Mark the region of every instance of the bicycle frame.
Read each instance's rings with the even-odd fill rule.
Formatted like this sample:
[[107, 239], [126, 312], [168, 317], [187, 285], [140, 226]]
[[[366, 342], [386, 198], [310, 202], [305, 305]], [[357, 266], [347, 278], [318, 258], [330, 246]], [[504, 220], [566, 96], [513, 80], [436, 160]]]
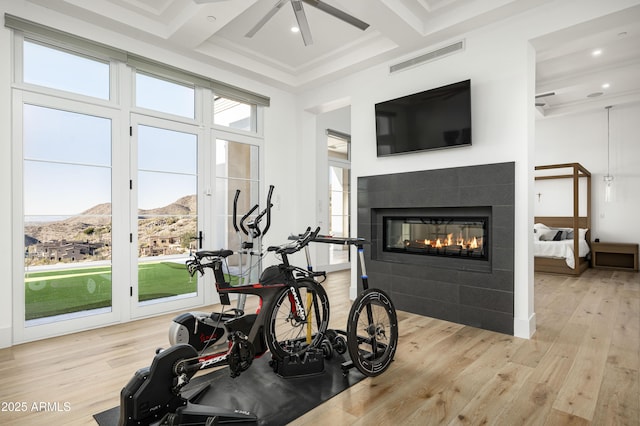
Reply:
[[[222, 299], [228, 298], [229, 294], [245, 295], [257, 295], [260, 299], [260, 304], [256, 314], [247, 314], [233, 318], [225, 323], [231, 337], [227, 351], [201, 355], [195, 360], [186, 360], [181, 367], [182, 372], [191, 375], [197, 371], [229, 364], [231, 368], [231, 373], [234, 377], [249, 366], [253, 358], [261, 356], [268, 350], [268, 344], [265, 340], [265, 328], [275, 302], [283, 292], [287, 292], [291, 307], [291, 319], [297, 323], [308, 323], [307, 334], [311, 333], [310, 313], [306, 312], [293, 271], [303, 272], [306, 276], [314, 275], [290, 264], [286, 255], [297, 251], [302, 247], [292, 246], [269, 247], [268, 251], [278, 251], [282, 257], [282, 263], [277, 267], [286, 273], [283, 282], [264, 284], [259, 282], [250, 285], [232, 286], [225, 279], [223, 269], [224, 259], [234, 253], [229, 250], [210, 251], [195, 255], [195, 259], [187, 262], [187, 268], [192, 275], [198, 272], [204, 275], [204, 268], [212, 268], [215, 276], [216, 288]], [[298, 240], [298, 244], [305, 246], [316, 235], [319, 229], [312, 233], [309, 227], [306, 233]], [[200, 263], [203, 258], [212, 259], [207, 263]], [[306, 335], [306, 339], [309, 344], [311, 336]]]

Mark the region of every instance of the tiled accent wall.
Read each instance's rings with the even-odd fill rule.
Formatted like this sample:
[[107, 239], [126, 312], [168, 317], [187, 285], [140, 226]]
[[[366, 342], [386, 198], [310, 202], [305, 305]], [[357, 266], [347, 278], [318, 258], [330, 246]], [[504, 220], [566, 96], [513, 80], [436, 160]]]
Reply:
[[[363, 177], [358, 178], [358, 236], [371, 241], [371, 246], [365, 248], [365, 258], [370, 285], [388, 291], [397, 309], [513, 335], [514, 275], [514, 190], [515, 164], [504, 163]], [[376, 222], [377, 212], [389, 209], [454, 208], [452, 207], [489, 208], [491, 212], [490, 253], [488, 261], [450, 259], [404, 254], [392, 259], [379, 255], [382, 245], [381, 225]]]

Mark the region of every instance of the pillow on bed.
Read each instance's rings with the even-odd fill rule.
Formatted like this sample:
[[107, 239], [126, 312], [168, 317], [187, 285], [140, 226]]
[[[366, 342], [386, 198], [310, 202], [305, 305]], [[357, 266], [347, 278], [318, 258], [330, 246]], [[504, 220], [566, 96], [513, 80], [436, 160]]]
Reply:
[[566, 236], [566, 232], [561, 230], [556, 230], [550, 229], [545, 231], [541, 232], [540, 239], [542, 241], [560, 241], [562, 238], [563, 232], [565, 232], [565, 238]]
[[536, 241], [541, 239], [541, 237], [545, 232], [550, 230], [550, 228], [545, 225], [541, 223], [536, 223], [533, 230], [534, 232], [534, 240], [536, 240]]
[[[588, 230], [589, 229], [583, 228], [579, 228], [579, 240], [586, 240], [586, 234]], [[574, 237], [574, 233], [573, 229], [571, 229], [567, 231], [567, 235], [566, 239], [573, 239]]]

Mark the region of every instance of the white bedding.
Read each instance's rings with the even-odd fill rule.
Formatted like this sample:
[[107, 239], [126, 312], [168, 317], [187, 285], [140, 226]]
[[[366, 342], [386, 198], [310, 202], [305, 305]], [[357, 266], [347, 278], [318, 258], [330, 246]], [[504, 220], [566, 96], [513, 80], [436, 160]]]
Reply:
[[[538, 257], [557, 258], [564, 258], [568, 267], [574, 270], [575, 266], [574, 251], [573, 252], [574, 242], [571, 238], [567, 240], [555, 241], [542, 241], [538, 240], [534, 241], [534, 256]], [[579, 257], [585, 257], [590, 252], [590, 248], [586, 240], [581, 240], [579, 243]]]
[[[574, 269], [575, 267], [573, 229], [569, 228], [551, 228], [541, 223], [534, 224], [534, 257], [559, 258], [563, 258], [569, 268]], [[579, 228], [579, 257], [585, 257], [590, 251], [590, 247], [586, 240], [587, 229]], [[562, 239], [557, 241], [552, 240], [558, 231], [563, 231]]]

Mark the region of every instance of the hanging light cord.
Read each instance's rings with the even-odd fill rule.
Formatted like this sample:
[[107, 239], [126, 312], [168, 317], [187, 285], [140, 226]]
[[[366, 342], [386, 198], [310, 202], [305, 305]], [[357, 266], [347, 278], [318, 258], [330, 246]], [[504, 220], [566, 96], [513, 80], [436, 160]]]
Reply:
[[611, 106], [608, 106], [607, 109], [607, 176], [610, 176], [610, 110]]
[[604, 176], [605, 181], [610, 182], [613, 180], [613, 176], [610, 175], [610, 110], [613, 106], [606, 106], [607, 112], [607, 173], [605, 177]]

